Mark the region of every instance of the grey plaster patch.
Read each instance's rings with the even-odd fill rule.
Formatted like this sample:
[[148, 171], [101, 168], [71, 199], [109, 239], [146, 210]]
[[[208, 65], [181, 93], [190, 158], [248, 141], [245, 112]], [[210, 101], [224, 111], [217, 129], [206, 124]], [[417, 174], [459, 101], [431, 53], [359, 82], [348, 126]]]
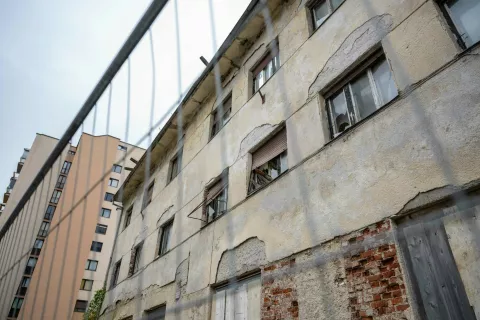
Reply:
[[186, 287], [188, 280], [189, 258], [188, 258], [181, 262], [176, 271], [175, 279], [176, 285], [176, 290], [175, 299], [178, 300], [186, 293]]
[[348, 36], [338, 49], [328, 60], [309, 88], [309, 97], [314, 95], [323, 89], [333, 80], [345, 71], [348, 66], [354, 65], [355, 62], [373, 48], [388, 34], [391, 29], [393, 24], [393, 20], [391, 14], [383, 14], [372, 18], [356, 29]]
[[242, 156], [246, 153], [277, 127], [277, 125], [273, 125], [268, 123], [256, 127], [245, 136], [241, 142], [238, 154], [237, 159]]
[[[245, 273], [254, 269], [258, 268], [266, 263], [266, 259], [265, 246], [264, 242], [255, 237], [248, 239], [234, 249], [223, 252], [218, 266], [216, 278], [216, 282], [220, 282]], [[231, 268], [233, 264], [235, 268]]]

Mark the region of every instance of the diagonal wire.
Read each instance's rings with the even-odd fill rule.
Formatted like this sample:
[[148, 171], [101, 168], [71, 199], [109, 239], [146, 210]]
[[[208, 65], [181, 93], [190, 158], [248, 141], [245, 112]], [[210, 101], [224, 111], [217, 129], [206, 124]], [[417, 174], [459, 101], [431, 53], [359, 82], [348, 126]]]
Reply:
[[[126, 118], [126, 122], [124, 140], [127, 143], [129, 139], [130, 107], [131, 99], [131, 66], [130, 57], [127, 60], [127, 101]], [[122, 208], [121, 214], [119, 215], [115, 232], [115, 235], [111, 252], [110, 257], [106, 271], [104, 283], [103, 287], [106, 289], [107, 287], [107, 281], [113, 258], [113, 254], [115, 253], [118, 236], [120, 232], [123, 213], [125, 208]], [[121, 173], [121, 182], [122, 184], [119, 191], [119, 202], [123, 204], [124, 189], [123, 188], [123, 181], [125, 181], [125, 174], [126, 170], [124, 168]], [[126, 166], [126, 161], [125, 157], [122, 161], [122, 167], [125, 168]], [[109, 305], [111, 302], [111, 296], [109, 296]], [[98, 319], [101, 313], [98, 313], [96, 318]], [[117, 207], [117, 212], [119, 209]]]
[[[156, 78], [156, 73], [155, 56], [154, 47], [152, 27], [148, 31], [149, 37], [151, 58], [152, 70], [152, 92], [151, 99], [150, 116], [148, 140], [148, 147], [146, 151], [145, 170], [144, 183], [143, 188], [142, 211], [146, 208], [145, 199], [150, 183], [149, 183], [151, 167], [151, 153], [153, 146], [151, 146], [152, 140], [153, 122], [155, 102]], [[143, 283], [143, 278], [144, 276], [142, 272], [138, 278], [138, 288], [140, 294], [142, 289]], [[141, 212], [142, 218], [141, 228], [143, 231], [145, 224], [145, 219], [144, 214], [145, 213]], [[137, 315], [141, 307], [139, 299], [136, 304], [136, 311]]]
[[[45, 213], [48, 207], [49, 203], [49, 199], [48, 195], [50, 195], [51, 185], [52, 180], [53, 176], [53, 167], [50, 171], [50, 175], [47, 189], [47, 197], [45, 201], [45, 206], [43, 210], [43, 213]], [[30, 289], [30, 294], [26, 293], [25, 299], [22, 305], [22, 306], [27, 304], [26, 303], [30, 296], [33, 296], [33, 301], [33, 305], [35, 305], [37, 297], [38, 287], [39, 289], [39, 284], [38, 282], [35, 289], [35, 293], [32, 295], [31, 291]], [[41, 263], [37, 274], [39, 275], [39, 279], [41, 279], [42, 274], [45, 263]], [[47, 242], [45, 237], [41, 250], [45, 252], [47, 247]], [[62, 161], [58, 161], [58, 172], [60, 172]], [[24, 316], [25, 312], [21, 312], [20, 315], [20, 319], [23, 319], [23, 314]], [[52, 223], [53, 219], [53, 214], [50, 219], [50, 223]], [[57, 209], [55, 207], [54, 214]], [[31, 248], [30, 250], [27, 252], [31, 252]], [[37, 256], [40, 258], [40, 255]], [[33, 273], [32, 276], [33, 278]]]
[[[81, 224], [77, 247], [76, 250], [76, 256], [74, 270], [74, 277], [72, 280], [72, 287], [70, 293], [69, 299], [66, 301], [71, 301], [72, 297], [75, 293], [76, 278], [79, 264], [81, 247], [84, 229], [87, 206], [89, 198], [88, 196], [83, 203], [83, 207]], [[110, 118], [112, 95], [112, 84], [110, 84], [109, 93], [107, 112], [106, 134], [105, 141], [105, 145], [103, 154], [104, 158], [103, 165], [103, 171], [101, 172], [106, 172], [107, 159], [107, 155], [109, 140]], [[92, 161], [94, 151], [95, 135], [95, 129], [96, 122], [94, 122], [92, 130], [92, 137], [90, 147], [90, 151], [87, 171], [86, 186], [85, 190], [89, 189], [90, 185]], [[101, 190], [99, 196], [99, 201], [97, 213], [101, 210], [103, 200], [102, 195], [104, 194], [104, 190], [105, 182], [101, 186]], [[73, 303], [70, 303], [67, 315], [72, 314]]]
[[[178, 98], [180, 99], [182, 92], [182, 67], [180, 33], [179, 15], [178, 4], [178, 0], [174, 0], [174, 12], [176, 45], [177, 57], [177, 82]], [[182, 105], [180, 104], [177, 110], [177, 143], [176, 141], [177, 148], [182, 154], [180, 157], [183, 159], [183, 117]], [[184, 192], [183, 179], [182, 161], [177, 162], [178, 173], [177, 178], [177, 183], [178, 195], [176, 199], [178, 209], [183, 205], [183, 196]], [[176, 238], [176, 244], [180, 243], [182, 236], [182, 227], [181, 223], [177, 223]], [[180, 250], [177, 250], [175, 268], [178, 269], [182, 258]], [[175, 312], [175, 318], [179, 319], [180, 314]], [[181, 290], [177, 286], [175, 290]], [[178, 154], [176, 159], [179, 159]], [[178, 303], [177, 299], [176, 303]]]
[[[69, 236], [71, 233], [72, 218], [69, 213], [68, 218], [68, 223], [66, 235], [67, 235], [67, 239], [66, 243], [62, 243], [63, 247], [62, 260], [60, 272], [58, 279], [59, 279], [58, 284], [56, 290], [56, 296], [54, 300], [55, 304], [54, 312], [52, 319], [57, 319], [58, 303], [60, 297], [61, 289], [61, 281], [63, 277], [67, 252], [69, 246], [70, 238]], [[80, 170], [82, 157], [81, 156], [83, 150], [80, 147], [77, 153], [78, 159], [78, 164], [76, 170], [75, 179], [72, 197], [72, 203], [76, 203], [75, 202], [77, 195], [77, 189]], [[59, 229], [58, 228], [56, 242], [53, 250], [55, 253], [56, 249], [57, 241], [59, 233]], [[81, 128], [81, 132], [84, 133], [84, 123], [82, 123]], [[86, 202], [86, 199], [82, 200]]]
[[[216, 99], [219, 103], [216, 111], [222, 118], [224, 113], [223, 96], [223, 90], [221, 82], [219, 66], [219, 60], [212, 61], [214, 64], [214, 71]], [[220, 149], [221, 156], [220, 167], [222, 168], [221, 179], [222, 185], [227, 185], [229, 176], [222, 171], [227, 168], [226, 150], [227, 146], [225, 139], [227, 138], [225, 134], [219, 134], [220, 142]], [[211, 30], [212, 43], [212, 47], [214, 55], [214, 59], [216, 59], [215, 51], [217, 51], [215, 19], [213, 1], [209, 0], [209, 14]], [[234, 245], [234, 233], [233, 218], [232, 214], [227, 214], [226, 218], [227, 220], [227, 231], [224, 230], [227, 234], [228, 249], [233, 249]], [[236, 267], [236, 258], [234, 254], [230, 254], [228, 260], [230, 274], [235, 273]], [[230, 287], [234, 287], [237, 283], [236, 277], [230, 277], [228, 281]], [[212, 239], [214, 239], [215, 233], [215, 228], [218, 225], [214, 225]], [[213, 250], [211, 256], [213, 258]], [[216, 279], [212, 280], [216, 282]]]
[[[40, 211], [40, 204], [43, 193], [45, 183], [44, 179], [41, 184], [40, 195], [38, 201], [38, 207], [35, 206], [35, 200], [38, 192], [35, 191], [32, 205], [30, 209], [30, 214], [24, 214], [24, 218], [21, 222], [22, 225], [25, 225], [25, 220], [28, 215], [27, 232], [31, 231], [30, 229], [31, 222], [36, 220], [35, 218], [39, 215], [35, 212], [34, 214], [34, 208]], [[32, 239], [36, 239], [36, 234], [34, 233], [30, 237], [22, 230], [19, 235], [24, 235], [24, 239], [23, 244], [18, 247], [22, 249], [19, 251], [22, 252], [26, 249], [25, 246], [27, 243], [27, 239], [31, 240], [32, 236], [35, 235]], [[18, 279], [21, 268], [20, 265], [17, 268], [17, 273], [14, 279]], [[43, 223], [43, 215], [40, 221], [40, 227]], [[33, 232], [36, 231], [34, 222], [33, 228]], [[22, 281], [23, 277], [19, 280]]]
[[[140, 145], [145, 141], [154, 129], [161, 125], [166, 119], [175, 109], [177, 106], [185, 96], [188, 92], [184, 92], [181, 98], [173, 102], [170, 106], [165, 114], [156, 122], [154, 124], [153, 128], [148, 130], [139, 139], [136, 143], [136, 145]], [[78, 200], [66, 214], [61, 217], [59, 223], [52, 227], [49, 232], [47, 236], [57, 229], [64, 220], [69, 217], [69, 216], [77, 206], [81, 204], [87, 196], [91, 194], [98, 185], [103, 182], [103, 179], [109, 175], [110, 171], [104, 173], [102, 177], [92, 186], [82, 198]], [[118, 161], [114, 164], [120, 164], [132, 154], [132, 150], [128, 152]], [[17, 259], [7, 271], [11, 270], [15, 265], [19, 263]], [[5, 276], [4, 272], [0, 277], [0, 282]], [[29, 253], [26, 252], [20, 259]], [[194, 82], [188, 87], [190, 88]]]

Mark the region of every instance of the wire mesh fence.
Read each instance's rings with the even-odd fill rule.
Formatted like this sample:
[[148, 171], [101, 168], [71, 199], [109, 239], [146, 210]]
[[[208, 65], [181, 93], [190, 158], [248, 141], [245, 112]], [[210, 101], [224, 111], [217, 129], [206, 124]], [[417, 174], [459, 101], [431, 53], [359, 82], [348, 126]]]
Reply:
[[[244, 260], [232, 251], [243, 243], [242, 228], [255, 227], [231, 213], [255, 195], [242, 198], [232, 193], [239, 190], [228, 184], [238, 168], [231, 161], [232, 148], [239, 156], [242, 145], [232, 146], [230, 136], [218, 133], [213, 161], [221, 173], [201, 182], [186, 168], [196, 155], [181, 158], [192, 130], [209, 131], [213, 120], [206, 126], [193, 129], [195, 117], [210, 116], [211, 112], [201, 111], [208, 103], [220, 118], [228, 114], [225, 125], [241, 117], [241, 108], [231, 108], [239, 96], [231, 93], [230, 100], [226, 98], [236, 75], [247, 70], [249, 82], [240, 89], [257, 92], [256, 103], [263, 105], [266, 99], [276, 99], [276, 124], [259, 135], [263, 138], [276, 134], [292, 120], [299, 107], [282, 57], [280, 41], [292, 18], [302, 12], [321, 26], [319, 2], [283, 1], [253, 0], [222, 45], [218, 46], [214, 0], [209, 0], [207, 14], [202, 19], [209, 22], [211, 46], [213, 57], [206, 65], [200, 77], [186, 87], [184, 75], [188, 66], [182, 65], [181, 7], [177, 1], [154, 0], [63, 135], [51, 148], [44, 163], [14, 207], [0, 231], [0, 291], [4, 297], [0, 303], [1, 318], [52, 319], [72, 318], [75, 312], [84, 312], [98, 283], [108, 290], [101, 311], [95, 317], [113, 318], [118, 297], [135, 300], [130, 312], [145, 319], [162, 319], [165, 315], [180, 318], [189, 310], [215, 302], [215, 310], [210, 310], [211, 318], [251, 319], [251, 314], [229, 315], [229, 295], [235, 300], [246, 285], [241, 275], [261, 274], [262, 298], [269, 291], [268, 284], [310, 274], [348, 257], [351, 261], [345, 264], [344, 282], [358, 272], [359, 264], [366, 252], [380, 252], [382, 261], [388, 261], [397, 250], [390, 245], [416, 247], [408, 241], [430, 235], [429, 223], [445, 220], [448, 211], [476, 213], [477, 199], [460, 188], [446, 194], [451, 201], [446, 209], [422, 222], [429, 227], [424, 230], [400, 227], [401, 233], [394, 233], [393, 226], [374, 228], [375, 221], [345, 223], [343, 216], [329, 216], [328, 221], [320, 222], [314, 204], [323, 198], [310, 190], [312, 184], [303, 165], [317, 155], [318, 151], [277, 175], [291, 175], [292, 199], [278, 199], [277, 207], [291, 200], [300, 208], [298, 220], [285, 220], [285, 224], [302, 223], [301, 229], [306, 231], [302, 239], [290, 239], [300, 243], [297, 251], [289, 247], [282, 257], [272, 248], [269, 256], [251, 270], [244, 270]], [[181, 265], [194, 254], [190, 240], [214, 223], [219, 223], [216, 231], [224, 235], [226, 277], [219, 282], [218, 272], [207, 281], [208, 290], [188, 299], [182, 299], [185, 283], [176, 281]], [[423, 128], [426, 142], [444, 185], [461, 186], [450, 155], [439, 135], [435, 121], [423, 106], [426, 101], [410, 87], [400, 91], [390, 105], [407, 98], [411, 107], [408, 111]], [[138, 140], [131, 144], [133, 121], [139, 106], [132, 104], [132, 88], [136, 86], [134, 52], [143, 44], [148, 47], [150, 95], [142, 100], [147, 121]], [[157, 281], [154, 275], [160, 257], [168, 252], [172, 269], [159, 270], [158, 277], [175, 280], [174, 301], [159, 309], [146, 308], [145, 303], [148, 288], [160, 282], [167, 286], [171, 281]], [[396, 83], [413, 83], [409, 65], [403, 66], [390, 37], [374, 40], [362, 39], [367, 48], [350, 46], [363, 52], [362, 56], [381, 45], [388, 54], [388, 60], [395, 62]], [[175, 51], [174, 75], [166, 77], [176, 83], [171, 104], [158, 94], [158, 83], [165, 81], [165, 74], [158, 70], [160, 51]], [[176, 193], [169, 196], [172, 202], [162, 213], [144, 210], [152, 202], [158, 202], [158, 182], [154, 179], [160, 175], [174, 187], [162, 187], [160, 193]], [[302, 132], [286, 129], [285, 144], [289, 155], [303, 155]], [[355, 10], [372, 19], [382, 16], [381, 8], [372, 0], [355, 1]], [[261, 47], [272, 59], [260, 67], [264, 58], [249, 71], [246, 65], [247, 54], [254, 55]], [[454, 309], [466, 319], [475, 319], [463, 292], [456, 297], [457, 305]], [[140, 209], [133, 231], [127, 235], [133, 207], [132, 200], [140, 194]], [[259, 169], [259, 179], [275, 180], [270, 170], [282, 171], [283, 161], [280, 157], [277, 164], [268, 163], [267, 174]], [[421, 262], [409, 262], [409, 255], [415, 256], [413, 249], [402, 255], [413, 279]], [[275, 75], [276, 98], [263, 93], [261, 86]], [[341, 4], [345, 7], [354, 0], [326, 2], [330, 17]], [[174, 246], [168, 248], [164, 234], [175, 221]], [[165, 34], [174, 39], [175, 47], [164, 48], [156, 42]], [[238, 59], [230, 59], [228, 53], [238, 43], [246, 47]], [[154, 28], [157, 19], [166, 9], [171, 14], [162, 28]], [[209, 186], [229, 186], [225, 194], [218, 198], [220, 189], [208, 196]], [[480, 243], [477, 228], [467, 230], [477, 250]], [[327, 277], [323, 274], [316, 278], [316, 285], [329, 289]], [[247, 149], [250, 156], [261, 148], [259, 137], [253, 137], [256, 143]], [[205, 100], [191, 102], [197, 90], [206, 90]], [[298, 301], [294, 300], [288, 317], [298, 318]], [[322, 296], [322, 308], [333, 314], [328, 297]], [[435, 260], [450, 266], [450, 258], [436, 255]], [[86, 272], [99, 270], [100, 277], [84, 278]], [[188, 280], [194, 282], [203, 279], [203, 275], [191, 273]], [[114, 138], [110, 135], [120, 127], [124, 129], [123, 136]], [[158, 164], [174, 153], [165, 170]], [[427, 237], [432, 247], [440, 246], [442, 241]], [[114, 235], [107, 242], [98, 228]], [[334, 212], [339, 209], [326, 202], [323, 209]], [[262, 308], [257, 315], [267, 319], [270, 313]], [[330, 240], [319, 230], [332, 229]], [[107, 260], [102, 255], [102, 246], [109, 247]], [[338, 242], [327, 250], [323, 247], [328, 241]], [[211, 81], [207, 89], [198, 89], [205, 81]], [[410, 290], [419, 297], [423, 297], [412, 284]], [[432, 316], [428, 311], [418, 311], [421, 317]], [[187, 223], [191, 217], [199, 221], [193, 226]], [[213, 210], [216, 217], [209, 221], [209, 210]], [[212, 241], [210, 264], [214, 265]], [[375, 84], [374, 76], [371, 70], [368, 78]], [[344, 97], [353, 92], [351, 83]], [[126, 267], [129, 276], [119, 276]], [[445, 228], [436, 226], [435, 235]], [[265, 236], [259, 229], [256, 239]], [[93, 259], [89, 251], [98, 252]], [[169, 137], [166, 145], [161, 137]], [[254, 28], [255, 36], [247, 35]], [[155, 219], [158, 225], [148, 225]], [[251, 257], [260, 254], [252, 250]], [[97, 262], [106, 261], [101, 268]], [[261, 38], [262, 44], [252, 41]], [[253, 76], [253, 69], [261, 70]], [[306, 247], [308, 258], [303, 256]], [[72, 140], [79, 140], [73, 147]], [[375, 94], [372, 99], [381, 99]]]

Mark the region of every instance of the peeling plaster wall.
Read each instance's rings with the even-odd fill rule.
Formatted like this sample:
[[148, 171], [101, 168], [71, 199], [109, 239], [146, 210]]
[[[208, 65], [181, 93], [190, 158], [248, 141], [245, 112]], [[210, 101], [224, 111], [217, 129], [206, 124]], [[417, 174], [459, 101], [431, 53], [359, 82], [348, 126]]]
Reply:
[[[275, 261], [393, 215], [420, 192], [427, 191], [450, 183], [461, 185], [480, 177], [480, 116], [479, 109], [480, 66], [477, 48], [442, 71], [437, 69], [460, 53], [432, 1], [416, 0], [346, 0], [313, 34], [309, 33], [307, 10], [302, 1], [288, 1], [282, 10], [273, 13], [273, 32], [264, 30], [224, 85], [226, 94], [232, 89], [232, 117], [221, 131], [210, 141], [210, 112], [220, 103], [213, 94], [200, 104], [196, 117], [186, 126], [181, 174], [167, 185], [168, 162], [176, 150], [167, 148], [166, 155], [151, 178], [155, 179], [154, 198], [151, 204], [140, 213], [143, 191], [139, 187], [135, 199], [131, 225], [119, 234], [113, 262], [123, 259], [118, 286], [107, 293], [104, 309], [118, 300], [125, 301], [152, 285], [167, 288], [175, 281], [175, 274], [179, 264], [189, 257], [188, 279], [184, 299], [200, 292], [208, 296], [209, 285], [216, 284], [219, 264], [224, 253], [252, 238], [258, 238], [264, 245], [266, 263]], [[409, 94], [403, 94], [394, 102], [334, 141], [330, 141], [323, 91], [378, 45], [383, 45], [399, 89], [414, 88]], [[255, 195], [247, 197], [247, 184], [251, 161], [250, 151], [283, 123], [287, 126], [289, 172]], [[194, 210], [203, 200], [204, 187], [221, 173], [229, 166], [228, 214], [208, 225], [187, 216], [201, 218], [201, 208]], [[267, 100], [263, 105], [258, 93], [251, 96], [250, 70], [266, 51], [267, 45], [278, 36], [281, 68], [261, 89]], [[174, 250], [159, 258], [155, 257], [160, 225], [174, 217], [170, 246]], [[135, 277], [127, 278], [130, 251], [133, 245], [144, 240], [140, 277], [142, 281]], [[443, 168], [446, 158], [455, 181], [447, 181]], [[437, 70], [437, 75], [420, 86], [413, 85]], [[205, 314], [207, 306], [201, 305], [199, 313]]]

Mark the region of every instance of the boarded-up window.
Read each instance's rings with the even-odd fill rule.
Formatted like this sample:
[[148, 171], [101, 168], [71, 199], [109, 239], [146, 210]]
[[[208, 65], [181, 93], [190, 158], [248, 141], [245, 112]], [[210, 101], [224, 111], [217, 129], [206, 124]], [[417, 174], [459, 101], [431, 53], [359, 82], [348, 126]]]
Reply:
[[161, 306], [157, 308], [151, 310], [145, 311], [146, 315], [145, 319], [148, 320], [161, 320], [165, 319], [166, 307], [167, 306]]
[[233, 286], [219, 288], [216, 292], [214, 298], [214, 304], [215, 320], [236, 320], [259, 319], [261, 318], [260, 310], [261, 302], [260, 298], [261, 290], [261, 285], [260, 276], [257, 276], [238, 282]]
[[283, 128], [252, 154], [252, 171], [249, 186], [249, 193], [254, 191], [267, 184], [278, 177], [282, 173], [288, 169], [287, 160], [287, 137], [286, 128]]

